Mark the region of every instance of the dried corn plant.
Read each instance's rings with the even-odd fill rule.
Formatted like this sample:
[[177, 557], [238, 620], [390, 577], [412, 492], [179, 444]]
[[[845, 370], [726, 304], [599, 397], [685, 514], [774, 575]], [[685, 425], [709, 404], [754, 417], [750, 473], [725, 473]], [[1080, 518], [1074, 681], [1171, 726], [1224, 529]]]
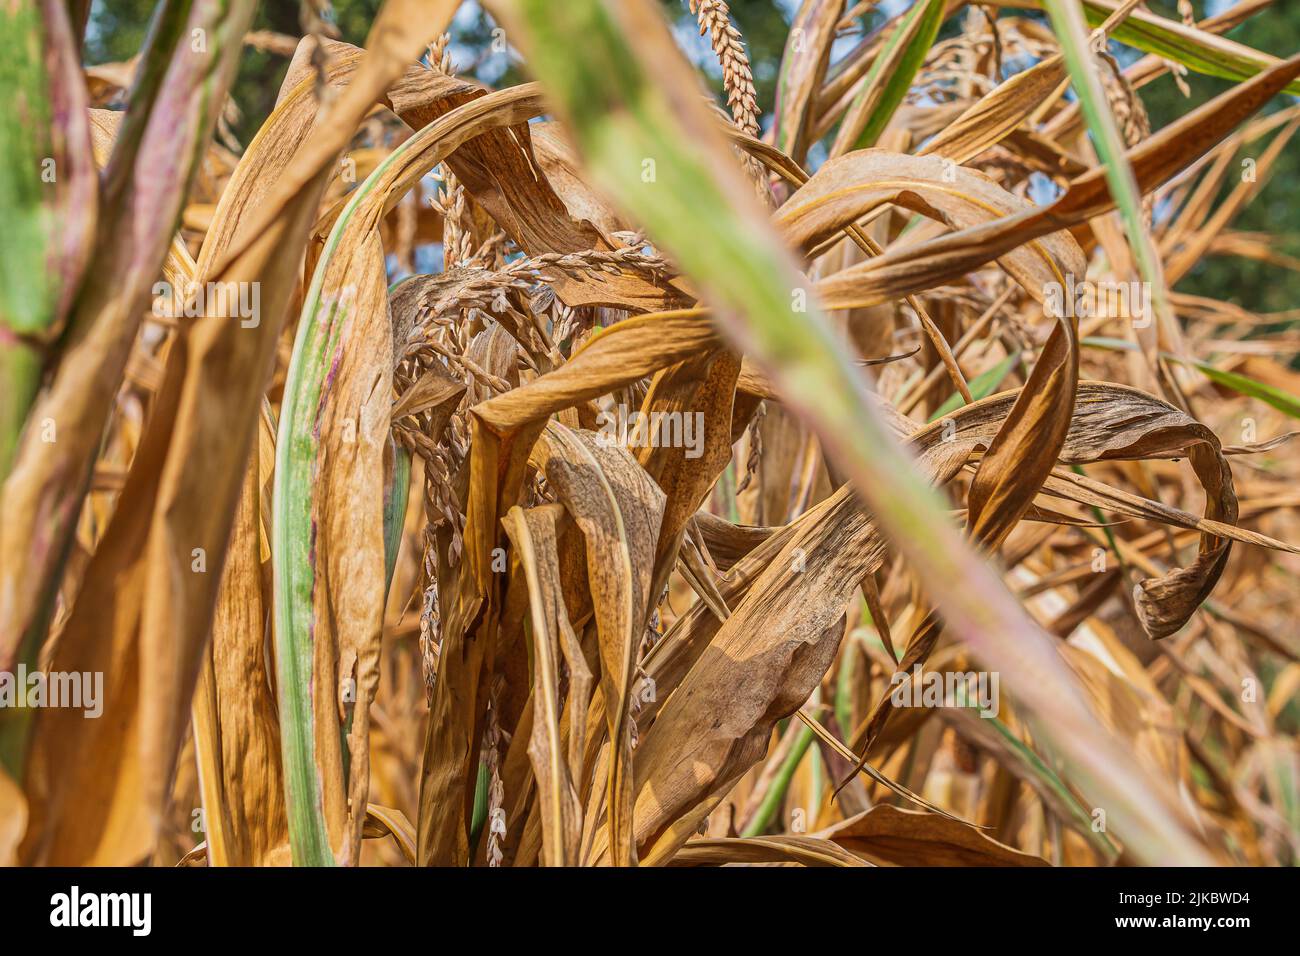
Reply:
[[[495, 0], [493, 42], [531, 81], [492, 90], [458, 71], [448, 33], [458, 0], [386, 0], [362, 49], [338, 40], [320, 3], [304, 5], [303, 38], [251, 32], [253, 0], [163, 0], [133, 61], [83, 69], [77, 4], [23, 0], [4, 5], [5, 85], [0, 366], [0, 863], [25, 864], [558, 866], [1291, 864], [1300, 861], [1298, 561], [1295, 322], [1178, 290], [1205, 255], [1276, 258], [1268, 237], [1233, 229], [1300, 125], [1300, 57], [1281, 61], [1223, 36], [1246, 17], [1275, 15], [1266, 0], [1168, 18], [1128, 0], [802, 2], [793, 18], [773, 103], [760, 103], [742, 29], [723, 0], [684, 4], [715, 53], [726, 96], [714, 102], [651, 0]], [[251, 48], [291, 58], [276, 107], [246, 147], [233, 136], [232, 75]], [[1145, 84], [1191, 72], [1230, 80], [1214, 99], [1155, 129], [1142, 102]]]

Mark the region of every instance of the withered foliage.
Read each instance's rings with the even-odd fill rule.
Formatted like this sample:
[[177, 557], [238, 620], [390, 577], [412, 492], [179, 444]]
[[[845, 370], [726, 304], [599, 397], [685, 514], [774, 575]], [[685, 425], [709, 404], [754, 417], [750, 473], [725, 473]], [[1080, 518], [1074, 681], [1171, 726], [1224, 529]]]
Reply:
[[[1233, 229], [1300, 125], [1300, 57], [1282, 61], [1223, 37], [1247, 16], [1270, 17], [1269, 0], [1246, 0], [1213, 17], [1168, 19], [1128, 0], [915, 1], [888, 18], [871, 1], [803, 0], [793, 20], [774, 103], [759, 102], [742, 31], [722, 0], [686, 5], [715, 51], [726, 102], [711, 102], [652, 0], [497, 0], [485, 4], [531, 81], [495, 90], [458, 73], [447, 39], [457, 0], [386, 0], [363, 50], [318, 32], [299, 38], [250, 33], [254, 0], [161, 2], [145, 47], [130, 63], [82, 68], [79, 25], [59, 0], [21, 0], [0, 12], [14, 44], [6, 75], [22, 93], [0, 125], [5, 209], [0, 350], [0, 864], [564, 866], [1293, 864], [1300, 861], [1300, 615], [1294, 319], [1178, 291], [1207, 254], [1280, 261], [1266, 237]], [[246, 147], [230, 134], [229, 83], [249, 47], [292, 58], [274, 111]], [[1193, 70], [1233, 81], [1211, 101], [1153, 130], [1141, 88]]]

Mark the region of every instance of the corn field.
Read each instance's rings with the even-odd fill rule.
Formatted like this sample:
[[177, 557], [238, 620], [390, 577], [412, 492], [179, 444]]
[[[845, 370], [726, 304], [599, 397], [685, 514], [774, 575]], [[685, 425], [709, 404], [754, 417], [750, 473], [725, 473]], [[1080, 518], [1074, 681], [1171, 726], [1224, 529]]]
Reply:
[[[761, 101], [741, 22], [724, 0], [484, 0], [492, 39], [480, 50], [453, 41], [460, 0], [385, 0], [360, 47], [343, 41], [326, 2], [303, 3], [300, 37], [254, 29], [255, 0], [160, 0], [135, 59], [83, 66], [89, 0], [15, 0], [2, 5], [0, 148], [0, 864], [32, 866], [939, 866], [1292, 865], [1300, 863], [1300, 458], [1300, 313], [1263, 313], [1185, 290], [1208, 256], [1299, 266], [1266, 235], [1235, 227], [1300, 129], [1300, 67], [1225, 35], [1276, 5], [1120, 0], [801, 0], [793, 14], [772, 102]], [[274, 109], [246, 144], [236, 137], [235, 73], [254, 49], [288, 64]], [[1216, 78], [1214, 96], [1153, 129], [1143, 87]], [[511, 67], [494, 89], [467, 68], [490, 56]]]

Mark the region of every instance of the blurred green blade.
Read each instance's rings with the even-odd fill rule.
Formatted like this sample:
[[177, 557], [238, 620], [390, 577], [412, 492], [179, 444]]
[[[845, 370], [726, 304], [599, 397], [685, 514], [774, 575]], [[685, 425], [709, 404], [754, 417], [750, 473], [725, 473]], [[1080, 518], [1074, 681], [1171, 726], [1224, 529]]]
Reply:
[[1120, 216], [1138, 272], [1151, 291], [1151, 303], [1163, 344], [1176, 350], [1182, 348], [1170, 307], [1160, 259], [1145, 222], [1141, 193], [1127, 154], [1127, 147], [1100, 81], [1097, 59], [1090, 49], [1079, 0], [1043, 0], [1063, 55], [1096, 149], [1104, 165], [1106, 180]]
[[0, 111], [0, 209], [5, 210], [5, 227], [0, 233], [0, 393], [7, 397], [0, 410], [0, 481], [8, 474], [24, 422], [37, 391], [48, 348], [57, 337], [84, 270], [94, 236], [98, 181], [91, 152], [85, 83], [80, 68], [77, 48], [61, 0], [28, 1], [0, 7], [0, 34], [7, 39], [5, 56], [0, 59], [0, 89], [8, 90], [15, 108]]
[[807, 285], [750, 192], [657, 8], [646, 0], [573, 0], [560, 6], [539, 0], [503, 0], [490, 6], [506, 16], [561, 117], [566, 120], [594, 184], [619, 202], [679, 262], [717, 312], [717, 320], [733, 344], [754, 358], [793, 411], [811, 424], [828, 456], [840, 464], [889, 538], [914, 568], [956, 639], [966, 641], [988, 666], [999, 668], [1027, 708], [1041, 717], [1036, 728], [1068, 762], [1078, 785], [1102, 800], [1137, 858], [1168, 863], [1205, 864], [1210, 858], [1191, 834], [1171, 788], [1147, 774], [1099, 724], [1053, 643], [1026, 615], [992, 568], [976, 556], [946, 515], [942, 498], [920, 478], [868, 400], [866, 385], [816, 303], [809, 301]]
[[[0, 670], [10, 669], [20, 656], [30, 661], [46, 631], [61, 568], [68, 555], [93, 466], [143, 316], [148, 310], [153, 284], [159, 279], [190, 184], [202, 161], [233, 75], [244, 35], [256, 7], [255, 0], [169, 0], [156, 9], [121, 128], [104, 176], [94, 249], [66, 331], [59, 344], [57, 372], [30, 411], [29, 420], [42, 426], [25, 431], [0, 501]], [[0, 721], [0, 738], [23, 733]], [[0, 739], [0, 748], [9, 748], [14, 742]]]

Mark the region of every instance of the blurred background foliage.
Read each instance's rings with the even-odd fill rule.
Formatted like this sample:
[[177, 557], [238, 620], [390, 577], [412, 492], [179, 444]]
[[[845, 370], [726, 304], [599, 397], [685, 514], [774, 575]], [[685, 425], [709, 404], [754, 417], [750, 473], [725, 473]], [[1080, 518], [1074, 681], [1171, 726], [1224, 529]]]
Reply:
[[[1300, 308], [1300, 269], [1233, 257], [1207, 256], [1177, 287], [1181, 291], [1228, 301], [1262, 314]], [[1300, 147], [1293, 143], [1283, 152], [1263, 193], [1245, 209], [1234, 224], [1240, 232], [1267, 232], [1277, 254], [1300, 262], [1300, 211], [1295, 185], [1300, 175]], [[752, 63], [759, 101], [770, 123], [778, 65], [798, 0], [730, 0], [731, 13], [743, 34]], [[150, 0], [94, 0], [86, 36], [85, 63], [96, 64], [129, 60], [140, 48], [155, 4]], [[493, 23], [475, 2], [465, 2], [453, 25], [451, 50], [456, 70], [495, 86], [523, 80], [514, 55], [491, 52]], [[284, 56], [251, 48], [247, 49], [232, 93], [242, 119], [233, 126], [237, 137], [245, 145], [270, 112], [289, 62]], [[1300, 1], [1278, 0], [1272, 7], [1229, 33], [1228, 37], [1280, 57], [1293, 56], [1300, 47]], [[1190, 74], [1187, 79], [1192, 95], [1187, 100], [1169, 75], [1140, 91], [1155, 130], [1232, 85], [1226, 81]], [[693, 16], [681, 0], [662, 0], [676, 19], [677, 38], [720, 95], [723, 76], [706, 39], [699, 36]], [[360, 45], [382, 0], [333, 0], [333, 19], [343, 40]], [[299, 4], [290, 0], [274, 0], [261, 5], [253, 29], [301, 35]], [[868, 31], [908, 4], [906, 0], [882, 0], [874, 12], [862, 18], [861, 28]], [[1232, 6], [1232, 0], [1195, 0], [1198, 19]], [[1149, 9], [1177, 20], [1174, 0], [1149, 0]], [[1114, 43], [1111, 50], [1125, 63], [1139, 54]], [[1287, 322], [1260, 328], [1261, 335], [1295, 323]], [[957, 17], [945, 25], [945, 35], [957, 32]], [[1002, 11], [1002, 16], [1019, 15], [1019, 11]]]

